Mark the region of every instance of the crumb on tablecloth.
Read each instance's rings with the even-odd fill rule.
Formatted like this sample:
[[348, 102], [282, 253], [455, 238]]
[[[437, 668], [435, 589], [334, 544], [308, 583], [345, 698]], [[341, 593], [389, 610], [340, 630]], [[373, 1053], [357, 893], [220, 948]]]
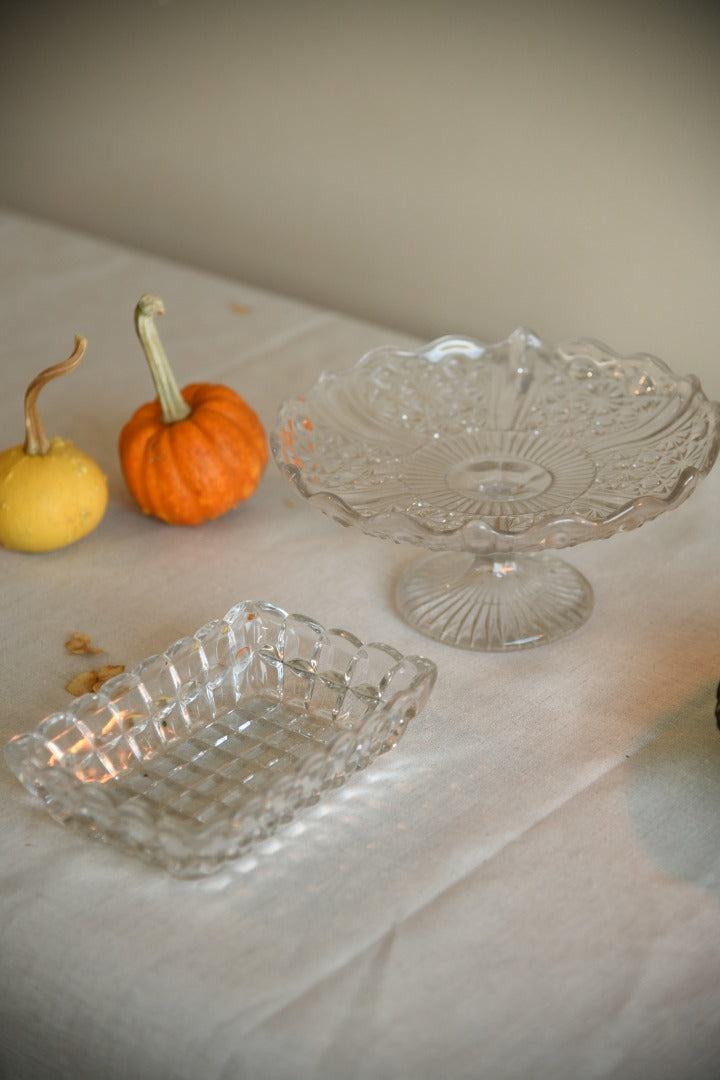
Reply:
[[79, 696], [86, 693], [96, 692], [111, 678], [125, 671], [125, 665], [105, 665], [97, 669], [85, 671], [73, 677], [66, 685], [66, 690], [74, 696]]
[[65, 647], [68, 652], [78, 655], [87, 654], [99, 654], [104, 652], [103, 648], [96, 647], [91, 645], [89, 636], [76, 631], [65, 641]]

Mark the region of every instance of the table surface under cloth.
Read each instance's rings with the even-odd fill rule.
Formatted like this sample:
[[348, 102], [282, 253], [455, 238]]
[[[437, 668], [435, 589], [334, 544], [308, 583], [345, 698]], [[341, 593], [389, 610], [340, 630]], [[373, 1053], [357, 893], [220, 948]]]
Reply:
[[565, 553], [595, 587], [595, 611], [580, 632], [553, 645], [511, 654], [473, 654], [421, 638], [395, 613], [393, 583], [419, 551], [344, 529], [299, 498], [271, 463], [250, 502], [198, 528], [168, 527], [139, 513], [123, 483], [116, 450], [117, 433], [136, 407], [154, 395], [132, 324], [134, 303], [147, 290], [164, 298], [167, 313], [159, 327], [179, 382], [222, 381], [246, 397], [270, 430], [281, 398], [305, 391], [323, 369], [341, 370], [377, 344], [413, 345], [410, 337], [6, 211], [0, 218], [0, 317], [3, 390], [0, 411], [3, 446], [23, 441], [22, 396], [31, 375], [70, 354], [75, 332], [89, 339], [81, 368], [44, 390], [40, 408], [48, 433], [65, 435], [95, 457], [109, 477], [110, 506], [100, 527], [77, 545], [39, 557], [0, 550], [1, 740], [35, 727], [44, 715], [69, 703], [65, 682], [89, 663], [63, 648], [69, 633], [80, 630], [108, 651], [102, 661], [132, 666], [245, 599], [261, 599], [436, 662], [439, 676], [432, 697], [399, 744], [247, 858], [203, 880], [183, 881], [54, 823], [2, 764], [0, 778], [0, 1070], [6, 1078], [269, 1080], [592, 1080], [715, 1080], [720, 1074], [720, 738], [712, 713], [720, 669], [720, 471], [715, 470], [686, 504], [638, 530]]

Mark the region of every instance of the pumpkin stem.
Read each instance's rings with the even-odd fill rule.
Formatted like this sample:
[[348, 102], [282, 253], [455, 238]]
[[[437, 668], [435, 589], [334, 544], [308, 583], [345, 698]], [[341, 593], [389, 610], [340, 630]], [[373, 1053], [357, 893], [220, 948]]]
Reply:
[[168, 424], [186, 419], [192, 411], [181, 395], [154, 322], [154, 315], [163, 315], [165, 311], [163, 301], [152, 294], [144, 294], [137, 303], [134, 316], [136, 332], [143, 348], [152, 376], [161, 410], [163, 421]]
[[54, 378], [70, 372], [76, 368], [82, 359], [87, 346], [87, 340], [79, 335], [75, 335], [75, 350], [65, 361], [51, 366], [39, 373], [31, 382], [26, 391], [24, 404], [26, 437], [23, 450], [29, 455], [45, 455], [50, 449], [51, 444], [46, 434], [37, 407], [37, 398], [43, 387]]

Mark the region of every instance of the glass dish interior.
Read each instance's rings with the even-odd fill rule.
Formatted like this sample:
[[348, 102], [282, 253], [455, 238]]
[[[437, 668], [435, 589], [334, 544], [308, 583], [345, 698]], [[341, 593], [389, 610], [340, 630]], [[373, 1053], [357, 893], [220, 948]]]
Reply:
[[422, 657], [405, 657], [385, 644], [364, 645], [347, 631], [327, 630], [312, 620], [264, 603], [241, 603], [219, 619], [106, 684], [100, 692], [78, 698], [69, 709], [49, 715], [32, 734], [16, 736], [5, 749], [9, 765], [29, 791], [41, 798], [54, 818], [116, 843], [185, 877], [211, 872], [290, 820], [299, 808], [315, 801], [323, 790], [340, 784], [379, 753], [391, 749], [428, 696], [435, 679], [435, 666]]

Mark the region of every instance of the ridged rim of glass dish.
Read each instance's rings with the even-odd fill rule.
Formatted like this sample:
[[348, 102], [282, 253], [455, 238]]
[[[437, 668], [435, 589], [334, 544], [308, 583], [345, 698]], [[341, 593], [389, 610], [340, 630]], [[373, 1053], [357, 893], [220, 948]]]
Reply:
[[[579, 338], [548, 346], [533, 332], [521, 327], [504, 340], [489, 345], [461, 335], [445, 335], [416, 350], [400, 349], [385, 345], [372, 349], [351, 366], [336, 372], [324, 371], [306, 393], [282, 401], [269, 442], [277, 467], [303, 497], [342, 525], [353, 525], [374, 536], [419, 545], [431, 550], [465, 550], [477, 553], [539, 550], [565, 547], [590, 539], [606, 538], [618, 531], [634, 529], [682, 503], [713, 466], [720, 450], [720, 403], [708, 400], [696, 375], [678, 376], [667, 363], [649, 353], [618, 354], [594, 338]], [[498, 528], [480, 516], [454, 525], [439, 525], [403, 508], [367, 514], [350, 504], [342, 491], [314, 484], [288, 452], [287, 428], [294, 423], [307, 426], [315, 400], [321, 401], [330, 388], [367, 370], [388, 357], [406, 361], [414, 358], [438, 361], [454, 351], [474, 355], [479, 363], [503, 363], [500, 350], [535, 348], [551, 359], [565, 376], [570, 365], [579, 361], [594, 364], [601, 370], [623, 373], [631, 367], [664, 384], [670, 381], [678, 387], [675, 397], [682, 407], [673, 420], [703, 415], [707, 426], [702, 464], [681, 469], [671, 490], [662, 496], [644, 493], [632, 496], [599, 521], [575, 512], [548, 512], [512, 529]]]
[[[67, 707], [47, 715], [33, 731], [13, 736], [5, 748], [6, 764], [31, 794], [41, 800], [55, 819], [76, 824], [82, 817], [90, 831], [184, 877], [209, 873], [288, 822], [301, 807], [316, 800], [320, 792], [343, 782], [379, 754], [392, 748], [428, 699], [436, 680], [437, 667], [422, 655], [404, 655], [386, 643], [364, 643], [348, 630], [327, 629], [308, 616], [292, 614], [268, 601], [240, 601], [221, 619], [214, 620], [106, 683], [99, 691], [76, 698]], [[342, 702], [344, 693], [362, 695], [369, 705], [355, 727], [339, 728], [325, 746], [314, 745], [294, 770], [286, 770], [234, 813], [229, 812], [206, 825], [192, 820], [179, 820], [172, 810], [135, 804], [131, 812], [113, 784], [104, 782], [142, 765], [223, 715], [225, 687], [232, 681], [240, 705], [239, 683], [255, 660], [270, 667], [279, 680], [279, 702], [305, 684], [307, 696], [314, 693], [314, 680], [332, 679]], [[167, 732], [168, 707], [175, 710], [186, 730]], [[347, 664], [343, 672], [322, 666], [341, 656]], [[145, 713], [127, 729], [128, 709], [137, 717], [138, 702]], [[60, 733], [70, 744], [69, 752], [59, 743]], [[77, 774], [92, 771], [91, 780]]]

